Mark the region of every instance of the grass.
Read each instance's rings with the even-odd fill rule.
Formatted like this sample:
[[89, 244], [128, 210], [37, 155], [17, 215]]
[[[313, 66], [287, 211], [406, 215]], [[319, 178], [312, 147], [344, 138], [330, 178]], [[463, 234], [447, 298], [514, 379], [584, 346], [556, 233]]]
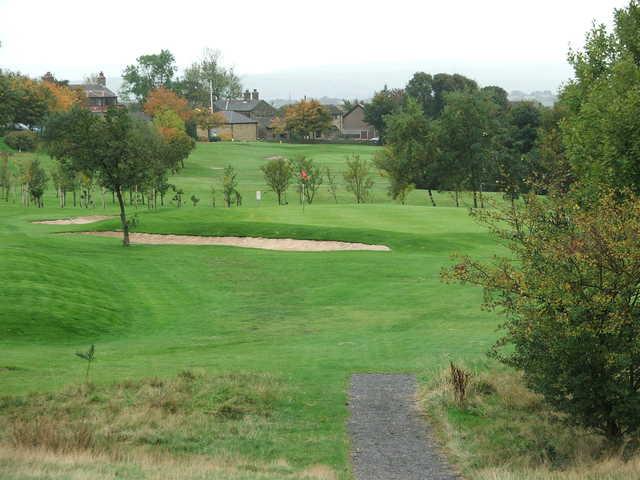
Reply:
[[521, 479], [544, 480], [620, 480], [640, 477], [640, 462], [637, 457], [625, 461], [620, 452], [609, 452], [602, 438], [586, 430], [565, 424], [563, 416], [550, 409], [540, 397], [526, 388], [521, 377], [510, 370], [477, 371], [472, 378], [467, 401], [461, 406], [454, 399], [448, 369], [432, 377], [420, 392], [421, 403], [435, 426], [449, 455], [469, 480], [512, 480]]
[[[392, 252], [278, 252], [228, 247], [169, 246], [134, 246], [124, 250], [116, 240], [58, 233], [119, 227], [116, 219], [88, 226], [35, 225], [32, 220], [117, 212], [109, 200], [106, 209], [58, 208], [53, 189], [48, 190], [42, 210], [0, 201], [0, 271], [3, 277], [0, 310], [0, 391], [11, 399], [0, 415], [4, 423], [32, 412], [85, 412], [94, 423], [95, 440], [101, 447], [50, 455], [51, 446], [39, 444], [19, 449], [7, 436], [0, 451], [0, 477], [25, 478], [25, 469], [58, 479], [74, 474], [107, 478], [121, 469], [123, 478], [157, 478], [163, 471], [151, 458], [158, 447], [171, 458], [166, 472], [181, 470], [177, 465], [194, 465], [192, 478], [207, 476], [222, 461], [221, 478], [263, 478], [242, 473], [240, 466], [248, 462], [264, 478], [301, 478], [310, 473], [343, 479], [350, 478], [346, 430], [346, 387], [353, 372], [413, 372], [426, 382], [429, 372], [447, 364], [449, 358], [460, 359], [479, 368], [486, 364], [484, 354], [497, 336], [495, 315], [478, 310], [482, 292], [475, 288], [441, 284], [438, 273], [456, 249], [483, 258], [499, 251], [487, 233], [470, 219], [465, 208], [454, 208], [449, 194], [437, 194], [438, 208], [429, 207], [425, 191], [413, 191], [406, 206], [388, 201], [385, 179], [377, 177], [372, 204], [355, 205], [342, 185], [337, 205], [325, 187], [303, 214], [290, 189], [288, 205], [277, 206], [270, 192], [259, 205], [254, 190], [266, 190], [258, 168], [269, 156], [309, 155], [322, 164], [342, 171], [345, 157], [353, 152], [370, 159], [376, 149], [370, 146], [219, 143], [200, 144], [173, 183], [202, 198], [199, 207], [166, 207], [155, 212], [139, 207], [140, 231], [156, 233], [223, 234], [371, 242], [389, 245]], [[96, 425], [106, 425], [112, 400], [127, 419], [136, 408], [149, 409], [142, 391], [152, 390], [150, 377], [169, 384], [182, 370], [197, 371], [208, 399], [221, 379], [239, 376], [237, 395], [250, 395], [267, 378], [271, 400], [237, 421], [209, 417], [193, 439], [181, 435], [180, 423], [168, 434], [157, 419], [160, 447], [144, 437], [145, 424], [123, 426], [127, 441], [143, 449], [139, 457], [123, 459], [107, 448], [107, 438]], [[228, 209], [207, 207], [211, 184], [219, 185], [223, 166], [231, 163], [238, 169], [244, 207]], [[85, 365], [74, 353], [96, 343], [96, 358], [91, 374], [97, 393], [96, 402], [64, 396], [83, 382]], [[129, 397], [123, 396], [126, 381], [141, 386]], [[42, 154], [15, 154], [16, 159], [37, 155], [47, 167], [52, 161]], [[178, 395], [187, 412], [201, 409], [201, 404], [188, 404]]]

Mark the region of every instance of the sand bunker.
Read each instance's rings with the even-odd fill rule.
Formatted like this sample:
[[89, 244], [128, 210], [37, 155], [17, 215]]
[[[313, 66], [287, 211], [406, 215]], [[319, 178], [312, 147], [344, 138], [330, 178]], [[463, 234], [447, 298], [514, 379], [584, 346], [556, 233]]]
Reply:
[[31, 222], [36, 224], [59, 225], [77, 225], [88, 224], [97, 222], [108, 219], [115, 218], [112, 216], [95, 215], [91, 216], [86, 216], [70, 218], [66, 219], [54, 220], [49, 220], [37, 221]]
[[[390, 251], [390, 248], [384, 245], [374, 245], [333, 241], [300, 240], [290, 239], [275, 239], [255, 237], [216, 237], [181, 235], [150, 234], [146, 233], [130, 233], [130, 242], [136, 244], [167, 245], [215, 245], [285, 251], [323, 252], [328, 251], [356, 251], [360, 250], [377, 251]], [[81, 232], [82, 234], [106, 237], [122, 238], [122, 232], [112, 231], [102, 232]]]

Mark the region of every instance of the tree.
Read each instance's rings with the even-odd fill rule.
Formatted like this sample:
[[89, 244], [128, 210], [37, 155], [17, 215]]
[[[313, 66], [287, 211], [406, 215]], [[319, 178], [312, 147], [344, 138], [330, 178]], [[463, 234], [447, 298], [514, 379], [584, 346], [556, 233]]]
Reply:
[[6, 202], [9, 200], [9, 196], [11, 188], [11, 165], [9, 161], [9, 152], [0, 152], [0, 198], [4, 199]]
[[20, 177], [23, 188], [23, 202], [26, 207], [32, 202], [36, 204], [36, 206], [40, 208], [44, 206], [43, 199], [43, 195], [47, 185], [48, 178], [44, 169], [40, 164], [39, 159], [26, 159], [20, 165]]
[[445, 107], [447, 94], [453, 92], [474, 92], [478, 90], [478, 84], [473, 80], [458, 74], [452, 74], [440, 73], [433, 76], [432, 82], [433, 92], [433, 116], [437, 117], [441, 114]]
[[[302, 202], [305, 198], [308, 204], [312, 204], [316, 194], [320, 186], [323, 182], [323, 177], [321, 168], [317, 165], [315, 163], [312, 158], [308, 158], [304, 156], [300, 156], [293, 159], [292, 164], [296, 181], [298, 185], [298, 191], [301, 197], [301, 202]], [[304, 194], [304, 199], [302, 197]]]
[[491, 353], [506, 364], [522, 370], [528, 386], [542, 395], [555, 408], [568, 415], [569, 420], [598, 431], [617, 446], [625, 435], [637, 435], [640, 425], [640, 309], [637, 301], [640, 296], [640, 197], [628, 191], [622, 198], [617, 192], [608, 191], [586, 208], [578, 195], [552, 192], [545, 198], [531, 194], [523, 205], [507, 208], [503, 211], [475, 211], [480, 219], [488, 225], [510, 252], [509, 256], [484, 263], [465, 256], [443, 274], [445, 278], [482, 286], [485, 293], [485, 307], [496, 308], [504, 315], [503, 334]]
[[287, 107], [285, 114], [286, 129], [294, 135], [300, 136], [304, 138], [314, 138], [331, 127], [332, 118], [330, 112], [316, 100], [307, 100], [305, 99]]
[[435, 109], [433, 93], [433, 79], [431, 75], [423, 72], [416, 72], [405, 88], [405, 94], [409, 97], [413, 98], [421, 107], [424, 114], [433, 118]]
[[370, 191], [374, 184], [372, 177], [369, 163], [365, 160], [361, 159], [359, 155], [355, 154], [347, 158], [347, 170], [342, 174], [348, 191], [353, 193], [357, 204], [364, 203], [369, 199]]
[[186, 69], [183, 76], [178, 83], [177, 88], [192, 106], [204, 108], [210, 106], [210, 96], [213, 95], [214, 100], [224, 98], [234, 98], [239, 97], [242, 91], [242, 86], [239, 78], [234, 72], [233, 68], [229, 68], [222, 65], [222, 56], [220, 51], [206, 48], [200, 60]]
[[151, 91], [147, 97], [143, 108], [144, 112], [153, 117], [161, 113], [166, 110], [174, 111], [185, 123], [192, 117], [193, 113], [186, 99], [182, 98], [174, 92], [164, 87], [160, 87]]
[[55, 80], [52, 76], [52, 80], [44, 80], [41, 85], [49, 91], [49, 99], [48, 112], [61, 112], [70, 110], [75, 105], [81, 105], [84, 99], [81, 96], [81, 92], [73, 89], [62, 83]]
[[615, 10], [613, 32], [609, 33], [605, 25], [597, 25], [587, 34], [586, 43], [583, 50], [570, 52], [569, 59], [576, 77], [567, 84], [561, 94], [560, 102], [567, 108], [567, 114], [562, 122], [561, 129], [565, 155], [586, 191], [596, 195], [600, 188], [628, 188], [640, 193], [640, 164], [637, 160], [640, 149], [640, 116], [636, 115], [640, 107], [640, 65], [638, 61], [638, 37], [640, 33], [640, 6], [637, 1], [631, 0], [626, 8]]
[[492, 178], [492, 172], [494, 168], [494, 159], [492, 149], [497, 127], [495, 121], [495, 104], [483, 94], [469, 90], [452, 92], [445, 96], [446, 104], [437, 122], [437, 142], [439, 150], [439, 167], [442, 171], [447, 173], [443, 180], [445, 185], [454, 189], [456, 193], [456, 202], [458, 206], [457, 194], [464, 188], [469, 188], [473, 193], [474, 208], [478, 207], [478, 193], [487, 179]]
[[153, 123], [161, 135], [164, 142], [162, 153], [164, 158], [163, 169], [169, 168], [174, 173], [178, 170], [179, 166], [184, 168], [184, 161], [195, 147], [195, 141], [185, 132], [185, 123], [175, 111], [169, 109], [165, 109], [158, 112], [154, 118]]
[[270, 159], [266, 164], [261, 166], [264, 175], [265, 181], [272, 191], [276, 193], [278, 205], [282, 205], [282, 196], [288, 189], [293, 173], [293, 169], [291, 163], [286, 159], [282, 157]]
[[122, 74], [123, 82], [121, 92], [126, 97], [131, 97], [143, 104], [151, 91], [160, 87], [171, 89], [174, 83], [173, 78], [177, 69], [174, 56], [170, 51], [162, 49], [159, 54], [151, 54], [143, 55], [137, 58], [137, 64], [127, 66]]
[[375, 93], [372, 101], [364, 106], [364, 120], [371, 125], [377, 130], [381, 138], [384, 139], [385, 131], [385, 117], [399, 110], [404, 102], [404, 90], [396, 89], [389, 90], [385, 84], [383, 90]]
[[[533, 151], [538, 140], [538, 134], [541, 123], [541, 112], [538, 104], [531, 102], [517, 102], [508, 106], [506, 111], [500, 111], [499, 126], [499, 132], [494, 146], [497, 166], [497, 186], [511, 202], [515, 201], [520, 194], [527, 191], [535, 173]], [[493, 94], [491, 98], [496, 98]]]
[[128, 247], [130, 222], [127, 218], [123, 194], [124, 189], [148, 182], [154, 162], [162, 145], [162, 140], [153, 125], [131, 118], [126, 111], [121, 109], [111, 109], [103, 116], [97, 116], [85, 109], [73, 108], [70, 112], [54, 115], [49, 121], [45, 130], [45, 136], [51, 156], [64, 163], [69, 163], [76, 171], [85, 172], [95, 178], [99, 185], [115, 193], [120, 209], [120, 217], [123, 230], [123, 245]]
[[387, 147], [374, 158], [374, 164], [390, 179], [389, 194], [394, 199], [400, 199], [403, 204], [408, 193], [414, 186], [418, 185], [422, 188], [426, 188], [433, 205], [435, 205], [431, 189], [435, 187], [436, 159], [433, 147], [432, 129], [429, 121], [425, 116], [419, 102], [411, 96], [406, 99], [405, 105], [400, 111], [386, 117], [386, 139]]
[[10, 100], [9, 123], [21, 123], [32, 128], [36, 126], [42, 125], [49, 110], [49, 106], [51, 101], [51, 95], [50, 91], [42, 86], [42, 84], [31, 79], [20, 75], [10, 75], [8, 87], [12, 92], [8, 95]]
[[326, 167], [325, 174], [326, 175], [329, 192], [333, 198], [336, 204], [337, 202], [338, 204], [337, 193], [338, 188], [336, 174], [328, 167]]
[[222, 185], [223, 194], [226, 206], [230, 208], [233, 201], [235, 200], [237, 206], [241, 205], [241, 196], [237, 188], [238, 184], [237, 175], [236, 171], [232, 165], [228, 165], [224, 170], [223, 174]]

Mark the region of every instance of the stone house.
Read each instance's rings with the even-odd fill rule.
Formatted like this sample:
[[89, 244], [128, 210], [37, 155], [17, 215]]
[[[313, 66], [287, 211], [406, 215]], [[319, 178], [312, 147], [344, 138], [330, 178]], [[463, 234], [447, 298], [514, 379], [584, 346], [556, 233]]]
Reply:
[[273, 138], [272, 130], [270, 126], [273, 119], [275, 118], [277, 111], [274, 107], [265, 101], [260, 99], [258, 90], [254, 89], [253, 92], [246, 90], [242, 99], [223, 99], [217, 100], [214, 104], [215, 111], [226, 112], [234, 112], [257, 122], [257, 138], [263, 139], [266, 138]]
[[345, 138], [349, 138], [366, 141], [378, 136], [376, 129], [371, 125], [365, 122], [364, 117], [364, 108], [361, 104], [357, 104], [349, 111], [344, 114], [342, 118], [342, 133]]
[[218, 137], [224, 140], [243, 141], [256, 141], [257, 139], [259, 125], [257, 120], [254, 120], [242, 114], [232, 111], [223, 111], [221, 112], [225, 119], [225, 123], [217, 127], [210, 129], [209, 134], [212, 137]]
[[118, 105], [117, 96], [115, 93], [106, 87], [106, 77], [101, 71], [97, 79], [97, 83], [77, 84], [70, 85], [71, 88], [83, 91], [86, 97], [86, 105], [88, 109], [95, 113], [101, 114], [106, 112], [111, 107]]

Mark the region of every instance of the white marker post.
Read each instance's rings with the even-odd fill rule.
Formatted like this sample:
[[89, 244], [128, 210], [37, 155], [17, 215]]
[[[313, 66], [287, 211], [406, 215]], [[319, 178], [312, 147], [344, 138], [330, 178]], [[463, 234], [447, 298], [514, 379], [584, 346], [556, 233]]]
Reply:
[[261, 191], [256, 191], [256, 202], [257, 200], [259, 206], [261, 199], [262, 194], [261, 196]]

